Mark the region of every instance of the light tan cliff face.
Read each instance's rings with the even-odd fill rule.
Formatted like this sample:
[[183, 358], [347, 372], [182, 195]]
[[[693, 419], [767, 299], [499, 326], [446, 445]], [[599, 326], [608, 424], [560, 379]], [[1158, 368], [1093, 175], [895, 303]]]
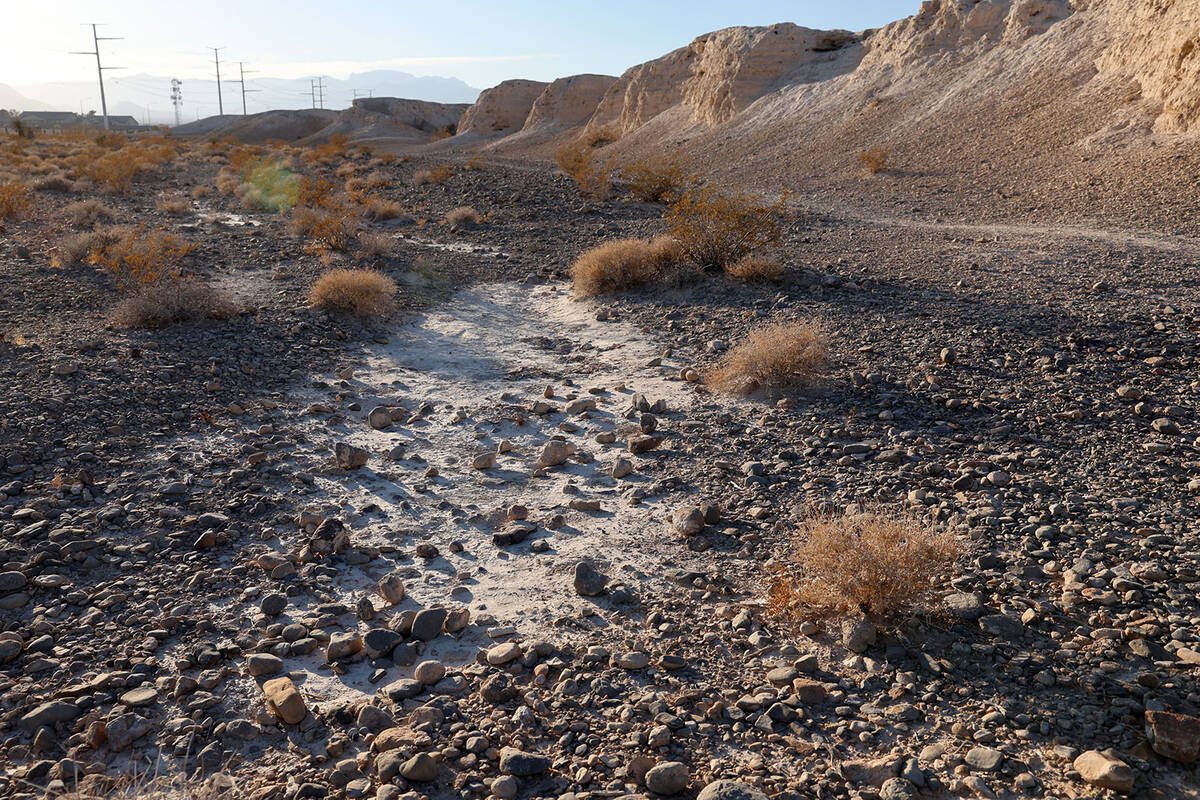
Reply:
[[458, 127], [458, 133], [475, 133], [487, 136], [506, 135], [521, 130], [535, 102], [549, 84], [539, 81], [516, 79], [506, 81], [484, 91], [473, 105], [463, 114]]
[[605, 94], [619, 80], [612, 76], [584, 74], [555, 80], [544, 89], [533, 104], [522, 129], [528, 131], [551, 126], [573, 126], [590, 118]]
[[632, 67], [604, 94], [589, 123], [590, 127], [608, 127], [623, 135], [641, 126], [655, 116], [680, 102], [682, 95], [682, 85], [689, 75], [693, 56], [689, 48], [681, 48], [657, 59]]

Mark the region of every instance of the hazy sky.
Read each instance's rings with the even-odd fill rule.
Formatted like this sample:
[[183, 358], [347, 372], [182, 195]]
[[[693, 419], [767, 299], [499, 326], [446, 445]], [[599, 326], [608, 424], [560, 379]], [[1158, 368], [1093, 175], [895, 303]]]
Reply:
[[4, 45], [0, 49], [0, 84], [21, 85], [94, 78], [94, 60], [67, 51], [91, 49], [90, 29], [79, 23], [102, 22], [101, 35], [125, 37], [120, 41], [100, 42], [105, 63], [129, 69], [105, 74], [115, 77], [142, 72], [182, 78], [212, 77], [212, 46], [224, 46], [222, 61], [245, 61], [263, 77], [339, 76], [378, 68], [399, 69], [416, 74], [453, 76], [482, 89], [512, 76], [546, 80], [581, 72], [620, 74], [625, 68], [683, 45], [698, 34], [733, 25], [752, 25], [788, 21], [811, 27], [859, 29], [879, 26], [915, 12], [920, 0], [722, 0], [607, 0], [603, 3], [537, 0], [377, 0], [271, 1], [195, 0], [174, 3], [162, 0], [43, 0], [4, 3]]

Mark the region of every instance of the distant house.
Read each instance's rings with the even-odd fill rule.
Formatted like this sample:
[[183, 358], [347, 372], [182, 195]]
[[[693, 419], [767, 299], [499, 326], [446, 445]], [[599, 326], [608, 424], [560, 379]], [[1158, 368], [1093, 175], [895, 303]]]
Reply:
[[21, 122], [38, 131], [58, 131], [67, 129], [80, 124], [82, 118], [74, 112], [44, 111], [25, 111], [18, 116]]
[[[140, 124], [135, 117], [128, 115], [122, 115], [118, 116], [110, 116], [109, 121], [110, 129], [115, 130], [132, 130], [140, 127]], [[103, 121], [101, 117], [97, 123], [101, 125]]]

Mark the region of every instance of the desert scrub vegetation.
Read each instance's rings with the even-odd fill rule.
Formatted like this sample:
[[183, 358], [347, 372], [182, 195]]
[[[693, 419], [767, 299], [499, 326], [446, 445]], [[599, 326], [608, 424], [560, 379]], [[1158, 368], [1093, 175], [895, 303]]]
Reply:
[[57, 266], [88, 263], [96, 253], [118, 242], [129, 232], [128, 228], [116, 226], [100, 228], [67, 236], [58, 242], [53, 261]]
[[315, 179], [305, 176], [299, 182], [296, 205], [292, 210], [289, 228], [294, 235], [304, 236], [310, 239], [313, 247], [319, 251], [347, 251], [354, 242], [360, 226], [360, 219], [356, 210], [349, 205], [345, 197], [337, 194], [335, 185], [330, 181], [323, 179]]
[[962, 549], [953, 533], [926, 525], [909, 516], [866, 510], [844, 515], [814, 515], [801, 524], [789, 551], [780, 559], [768, 585], [769, 608], [778, 616], [796, 619], [835, 614], [864, 615], [879, 621], [895, 620], [918, 609], [942, 588]]
[[381, 221], [398, 218], [403, 214], [403, 208], [398, 202], [376, 197], [364, 198], [363, 207], [363, 215], [370, 220]]
[[482, 217], [473, 207], [467, 206], [459, 206], [446, 213], [444, 220], [451, 229], [457, 229], [470, 228], [479, 225], [482, 221]]
[[669, 202], [696, 181], [685, 174], [682, 168], [674, 161], [660, 158], [656, 159], [648, 158], [632, 162], [624, 167], [621, 174], [622, 178], [627, 184], [630, 192], [635, 198], [647, 202]]
[[598, 166], [593, 155], [593, 147], [588, 145], [585, 140], [579, 139], [562, 145], [556, 152], [556, 163], [576, 184], [583, 196], [599, 200], [607, 199], [611, 192], [611, 179], [609, 173], [610, 165]]
[[74, 226], [78, 228], [91, 228], [100, 223], [112, 220], [115, 216], [114, 210], [102, 202], [94, 198], [73, 202], [66, 206], [65, 211]]
[[393, 251], [394, 241], [390, 236], [380, 233], [362, 232], [357, 235], [357, 247], [356, 258], [360, 260], [367, 259], [379, 259], [391, 257]]
[[26, 216], [30, 211], [31, 207], [30, 192], [27, 186], [18, 182], [7, 182], [0, 185], [0, 219], [15, 220]]
[[191, 203], [183, 197], [176, 195], [163, 195], [156, 198], [155, 205], [159, 211], [170, 216], [180, 216], [188, 214], [192, 211]]
[[679, 273], [682, 254], [678, 242], [667, 235], [651, 239], [624, 239], [607, 242], [581, 254], [571, 266], [570, 273], [575, 293], [579, 296], [590, 297], [670, 280]]
[[710, 187], [687, 190], [671, 204], [666, 216], [669, 232], [677, 239], [686, 255], [699, 267], [707, 269], [724, 267], [779, 240], [780, 236], [779, 220], [784, 211], [784, 200], [769, 205], [745, 193], [727, 194]]
[[858, 159], [860, 164], [865, 172], [870, 175], [878, 174], [888, 169], [891, 153], [891, 149], [877, 148], [872, 148], [859, 154]]
[[748, 254], [732, 263], [725, 266], [725, 273], [734, 279], [748, 282], [761, 281], [778, 281], [782, 279], [784, 271], [783, 265], [776, 259], [752, 254]]
[[175, 324], [190, 323], [214, 319], [229, 319], [240, 313], [239, 307], [229, 296], [205, 282], [191, 278], [173, 278], [140, 287], [119, 302], [110, 314], [109, 320], [115, 327], [157, 329]]
[[729, 352], [720, 365], [708, 376], [707, 383], [719, 392], [740, 395], [749, 395], [760, 390], [773, 390], [804, 387], [812, 384], [821, 377], [828, 363], [828, 338], [824, 330], [819, 324], [811, 322], [790, 322], [773, 324], [751, 332]]
[[75, 187], [73, 182], [65, 175], [59, 174], [48, 175], [34, 182], [33, 188], [38, 191], [60, 193], [64, 193], [72, 191]]
[[278, 213], [287, 210], [297, 203], [300, 193], [300, 177], [288, 167], [286, 163], [273, 156], [266, 156], [243, 167], [239, 174], [240, 180], [235, 192], [247, 208], [262, 210]]
[[415, 187], [420, 187], [428, 184], [443, 185], [453, 176], [453, 167], [449, 164], [437, 164], [430, 168], [418, 170], [412, 177], [411, 183]]
[[90, 254], [90, 262], [105, 269], [111, 274], [118, 289], [128, 291], [147, 285], [159, 283], [176, 277], [182, 260], [195, 247], [160, 229], [147, 230], [144, 225], [137, 228], [127, 230], [118, 236], [102, 238]]
[[378, 271], [362, 269], [333, 269], [322, 274], [311, 288], [309, 298], [312, 306], [327, 311], [354, 314], [360, 316], [374, 316], [386, 313], [392, 308], [397, 287], [392, 279]]

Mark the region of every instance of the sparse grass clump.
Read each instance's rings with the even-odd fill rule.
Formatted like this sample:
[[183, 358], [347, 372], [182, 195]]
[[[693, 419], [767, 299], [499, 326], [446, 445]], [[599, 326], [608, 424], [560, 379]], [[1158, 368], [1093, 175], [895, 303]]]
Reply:
[[585, 252], [576, 259], [570, 270], [575, 292], [578, 296], [590, 297], [664, 281], [677, 272], [682, 256], [678, 243], [668, 235], [651, 239], [624, 239], [608, 242]]
[[353, 210], [343, 204], [330, 207], [320, 207], [316, 208], [304, 207], [295, 209], [290, 227], [294, 234], [308, 237], [317, 248], [333, 251], [347, 251], [354, 240], [359, 228], [359, 220]]
[[556, 153], [556, 163], [577, 185], [581, 194], [594, 199], [605, 200], [611, 192], [611, 181], [608, 167], [598, 166], [595, 162], [591, 147], [583, 140], [575, 140], [560, 147]]
[[357, 235], [358, 249], [358, 258], [363, 259], [375, 259], [391, 257], [393, 248], [393, 239], [389, 236], [378, 233], [362, 232]]
[[752, 332], [728, 354], [721, 366], [710, 375], [707, 382], [718, 391], [732, 394], [749, 395], [761, 389], [771, 390], [810, 385], [820, 377], [828, 362], [828, 339], [823, 329], [814, 322], [799, 323], [780, 323]]
[[399, 217], [403, 214], [403, 208], [398, 202], [387, 200], [380, 198], [367, 198], [364, 204], [363, 209], [364, 216], [371, 220], [380, 221], [392, 219]]
[[62, 193], [71, 192], [74, 188], [74, 183], [65, 176], [61, 174], [45, 176], [34, 183], [34, 189], [40, 191]]
[[159, 229], [148, 231], [142, 226], [127, 231], [118, 237], [104, 237], [90, 254], [91, 263], [104, 268], [110, 272], [118, 288], [122, 290], [132, 290], [142, 286], [159, 283], [175, 277], [182, 259], [195, 247]]
[[467, 206], [460, 206], [447, 213], [445, 217], [445, 222], [453, 229], [470, 228], [480, 224], [482, 221], [482, 217], [473, 207]]
[[859, 154], [858, 158], [861, 165], [866, 173], [872, 175], [885, 171], [888, 167], [891, 153], [891, 149], [877, 148], [873, 148]]
[[57, 260], [61, 265], [87, 263], [92, 259], [93, 255], [114, 244], [127, 234], [128, 229], [114, 226], [70, 235], [60, 241], [56, 249]]
[[782, 278], [784, 269], [782, 264], [776, 259], [749, 254], [724, 267], [726, 274], [735, 279], [749, 282], [754, 281], [777, 281]]
[[910, 517], [871, 512], [838, 516], [816, 516], [803, 523], [791, 551], [782, 560], [769, 584], [768, 599], [774, 614], [792, 618], [833, 614], [865, 615], [878, 620], [895, 619], [912, 612], [930, 599], [948, 573], [962, 550], [957, 538], [950, 532], [929, 527]]
[[110, 320], [116, 327], [158, 329], [174, 324], [196, 322], [208, 319], [228, 319], [239, 314], [239, 307], [226, 294], [204, 282], [192, 279], [169, 279], [162, 282], [143, 286], [121, 301], [111, 313]]
[[676, 162], [665, 159], [642, 159], [627, 165], [622, 172], [623, 179], [628, 183], [630, 191], [637, 199], [647, 202], [668, 202], [685, 190], [687, 185], [694, 182], [685, 175], [682, 169]]
[[0, 184], [0, 219], [18, 219], [27, 215], [31, 208], [30, 193], [28, 187], [21, 183], [11, 182]]
[[779, 219], [783, 212], [783, 201], [770, 205], [743, 193], [725, 194], [711, 188], [687, 190], [673, 202], [666, 216], [670, 232], [679, 242], [685, 252], [697, 266], [704, 268], [722, 268], [737, 261], [743, 257], [779, 240], [780, 236]]
[[442, 185], [446, 183], [453, 175], [453, 169], [451, 164], [437, 164], [430, 168], [418, 170], [412, 177], [412, 186], [417, 187], [429, 184]]
[[383, 315], [393, 307], [396, 285], [392, 279], [378, 271], [358, 269], [334, 269], [323, 274], [315, 283], [310, 292], [310, 303], [315, 307], [328, 311], [355, 314], [361, 316]]
[[79, 228], [90, 228], [100, 223], [112, 220], [115, 216], [113, 209], [97, 199], [88, 199], [75, 202], [67, 205], [65, 210], [73, 225]]
[[182, 197], [176, 196], [163, 195], [156, 199], [156, 208], [161, 212], [170, 216], [180, 216], [188, 214], [192, 211], [192, 207], [189, 201]]

